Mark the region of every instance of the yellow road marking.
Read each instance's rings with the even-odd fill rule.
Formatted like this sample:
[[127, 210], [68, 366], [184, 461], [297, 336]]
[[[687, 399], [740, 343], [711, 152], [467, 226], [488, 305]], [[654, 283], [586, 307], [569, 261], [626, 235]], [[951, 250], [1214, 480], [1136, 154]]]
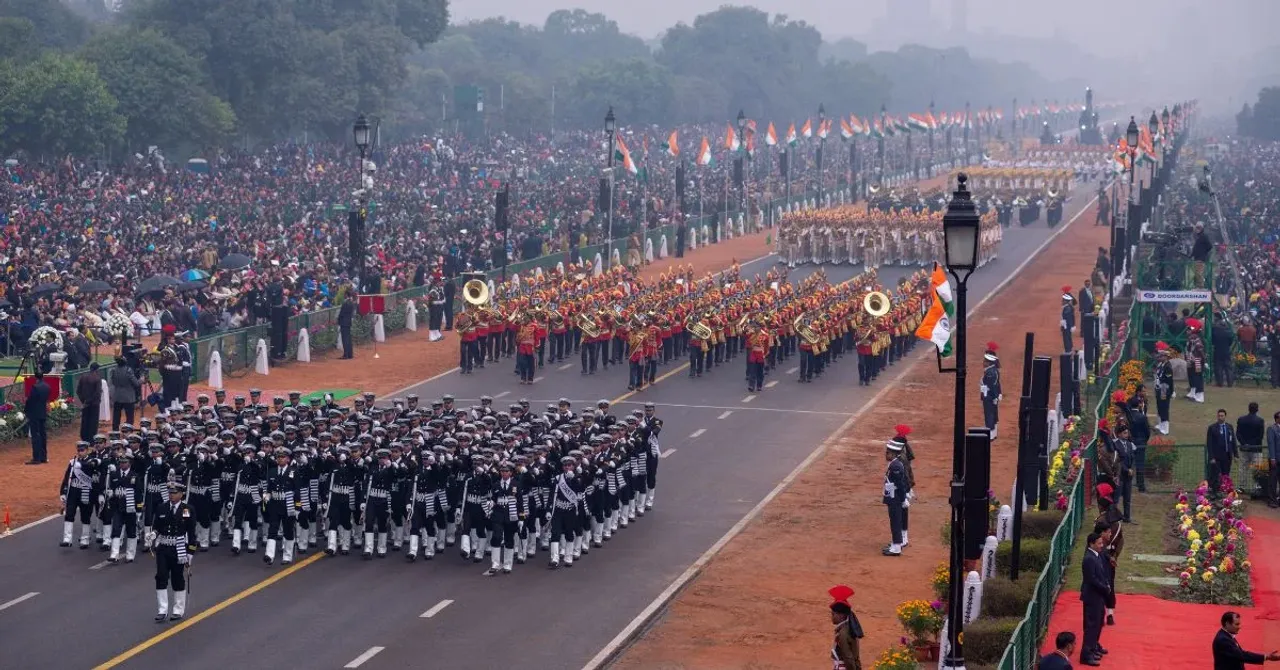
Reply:
[[94, 670], [105, 670], [116, 667], [147, 650], [248, 597], [255, 594], [326, 557], [325, 553], [318, 553], [288, 567], [199, 613], [183, 620], [177, 624], [133, 647], [100, 665], [96, 666]]
[[[111, 659], [95, 667], [94, 670], [108, 670], [116, 667], [164, 641], [190, 628], [241, 601], [269, 587], [326, 557], [322, 551], [296, 563], [206, 609], [125, 651]], [[656, 378], [654, 385], [689, 367], [688, 362]], [[637, 391], [630, 391], [612, 400], [610, 404], [617, 404], [635, 395]]]

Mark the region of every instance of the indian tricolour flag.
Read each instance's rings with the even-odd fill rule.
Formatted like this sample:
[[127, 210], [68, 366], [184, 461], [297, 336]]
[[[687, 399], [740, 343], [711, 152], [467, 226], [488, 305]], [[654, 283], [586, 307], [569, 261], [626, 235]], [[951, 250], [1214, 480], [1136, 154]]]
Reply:
[[663, 146], [664, 150], [672, 157], [678, 157], [680, 153], [678, 145], [678, 131], [673, 131]]
[[842, 139], [848, 140], [854, 136], [854, 133], [847, 120], [842, 118], [840, 121], [840, 130]]
[[952, 354], [952, 323], [955, 316], [955, 308], [951, 288], [945, 274], [940, 265], [935, 264], [931, 278], [931, 283], [934, 299], [924, 319], [915, 334], [919, 338], [933, 343], [944, 358]]
[[811, 123], [810, 119], [806, 119], [802, 127], [801, 131], [801, 135], [805, 138], [811, 138], [813, 134]]
[[629, 172], [634, 175], [638, 174], [639, 170], [630, 153], [621, 135], [617, 133], [616, 140], [615, 160], [620, 161], [622, 166]]
[[931, 129], [929, 124], [923, 116], [915, 113], [909, 114], [907, 123], [910, 130], [915, 131], [927, 132]]
[[794, 146], [797, 142], [797, 135], [794, 123], [791, 123], [788, 129], [785, 140], [789, 145]]
[[867, 125], [867, 124], [862, 121], [855, 115], [851, 115], [850, 120], [850, 126], [854, 134], [866, 136], [870, 134], [870, 130]]
[[770, 122], [767, 129], [765, 140], [767, 146], [773, 146], [777, 145], [778, 141], [775, 129], [773, 123]]
[[740, 149], [741, 143], [739, 138], [732, 125], [728, 123], [727, 128], [727, 134], [725, 140], [725, 148], [730, 151], [736, 151]]
[[709, 141], [705, 136], [702, 139], [700, 148], [696, 157], [696, 165], [708, 166], [713, 164], [713, 159]]

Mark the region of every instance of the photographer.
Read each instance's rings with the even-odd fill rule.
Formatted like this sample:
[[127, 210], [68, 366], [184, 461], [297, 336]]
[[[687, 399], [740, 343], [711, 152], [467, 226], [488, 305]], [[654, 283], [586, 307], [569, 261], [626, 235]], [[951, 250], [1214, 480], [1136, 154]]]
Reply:
[[109, 380], [111, 388], [112, 407], [112, 431], [118, 431], [121, 423], [121, 414], [124, 413], [127, 423], [133, 424], [134, 420], [135, 409], [141, 393], [141, 376], [137, 370], [129, 365], [124, 356], [117, 356], [115, 360], [116, 365], [111, 371]]
[[1205, 267], [1212, 253], [1213, 245], [1205, 231], [1203, 223], [1196, 223], [1194, 230], [1194, 240], [1191, 255], [1194, 262], [1194, 282], [1191, 288], [1199, 288], [1205, 286]]

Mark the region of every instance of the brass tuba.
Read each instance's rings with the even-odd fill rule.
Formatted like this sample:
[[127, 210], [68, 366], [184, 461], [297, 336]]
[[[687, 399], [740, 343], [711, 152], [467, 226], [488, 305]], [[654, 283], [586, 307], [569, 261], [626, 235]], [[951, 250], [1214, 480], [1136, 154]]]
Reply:
[[816, 347], [820, 341], [820, 337], [810, 326], [811, 319], [809, 313], [798, 315], [792, 324], [795, 331], [805, 343]]
[[684, 328], [695, 337], [702, 340], [711, 340], [713, 332], [709, 326], [702, 320], [702, 315], [698, 314], [692, 314], [685, 319]]
[[890, 299], [885, 293], [878, 291], [871, 291], [865, 295], [863, 302], [863, 307], [865, 312], [874, 317], [882, 317], [890, 311], [891, 305]]
[[464, 301], [469, 304], [476, 306], [486, 305], [489, 301], [490, 297], [488, 285], [482, 280], [478, 279], [470, 279], [463, 286], [462, 292]]
[[583, 335], [589, 338], [595, 338], [600, 335], [600, 331], [590, 313], [584, 311], [577, 316], [576, 325]]

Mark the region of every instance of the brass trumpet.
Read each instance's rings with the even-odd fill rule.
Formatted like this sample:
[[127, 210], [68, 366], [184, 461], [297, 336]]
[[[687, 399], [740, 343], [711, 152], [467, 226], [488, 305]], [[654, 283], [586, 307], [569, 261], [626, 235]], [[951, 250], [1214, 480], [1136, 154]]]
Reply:
[[878, 291], [873, 291], [866, 294], [863, 301], [863, 310], [873, 317], [881, 317], [887, 314], [891, 308], [891, 303], [889, 298], [885, 293]]

